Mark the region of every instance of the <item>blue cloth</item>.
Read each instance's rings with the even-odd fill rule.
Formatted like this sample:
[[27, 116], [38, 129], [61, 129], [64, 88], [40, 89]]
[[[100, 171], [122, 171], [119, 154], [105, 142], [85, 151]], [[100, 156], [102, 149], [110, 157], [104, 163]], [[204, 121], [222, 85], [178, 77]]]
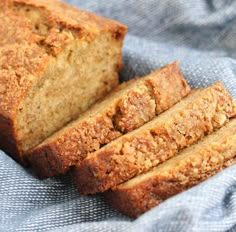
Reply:
[[[0, 152], [0, 232], [23, 231], [56, 231], [60, 232], [85, 231], [167, 231], [197, 231], [208, 232], [236, 231], [236, 166], [231, 167], [197, 186], [168, 200], [135, 220], [128, 218], [114, 210], [105, 203], [101, 195], [85, 197], [79, 195], [68, 176], [53, 178], [41, 181], [37, 179], [31, 171], [23, 168], [2, 152]], [[80, 0], [68, 0], [68, 2], [79, 7], [121, 21], [129, 26], [129, 32], [124, 44], [123, 56], [124, 60], [124, 68], [121, 74], [121, 79], [125, 80], [145, 74], [154, 69], [177, 59], [180, 60], [182, 72], [192, 87], [206, 87], [221, 79], [229, 91], [236, 98], [236, 1], [230, 0], [190, 0], [186, 1], [180, 0]]]

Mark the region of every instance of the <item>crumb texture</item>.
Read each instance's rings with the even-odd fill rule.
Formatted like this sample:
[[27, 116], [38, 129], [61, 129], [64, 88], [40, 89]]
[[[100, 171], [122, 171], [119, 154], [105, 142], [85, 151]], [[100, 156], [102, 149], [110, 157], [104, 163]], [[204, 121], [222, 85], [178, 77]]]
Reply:
[[[108, 143], [124, 134], [137, 128], [154, 118], [156, 115], [170, 107], [190, 92], [190, 88], [187, 84], [179, 70], [178, 63], [174, 63], [152, 73], [145, 77], [130, 81], [121, 85], [102, 101], [93, 106], [77, 120], [65, 127], [60, 131], [56, 133], [29, 153], [29, 158], [30, 162], [40, 177], [47, 177], [66, 172], [71, 166], [81, 162], [86, 157], [87, 153], [96, 151]], [[167, 93], [174, 97], [167, 100]], [[168, 86], [168, 91], [164, 92], [162, 89]]]
[[116, 208], [122, 212], [132, 217], [136, 217], [159, 204], [164, 200], [191, 187], [212, 176], [228, 166], [235, 164], [236, 150], [236, 119], [232, 119], [230, 122], [216, 132], [206, 137], [196, 144], [182, 151], [175, 157], [154, 168], [148, 172], [137, 176], [129, 181], [126, 182], [115, 187], [106, 193], [106, 196], [109, 202]]
[[[97, 100], [101, 98], [118, 84], [118, 71], [121, 67], [121, 47], [127, 28], [119, 23], [85, 12], [56, 0], [48, 1], [39, 0], [35, 1], [29, 0], [3, 0], [0, 4], [0, 110], [1, 119], [0, 125], [6, 132], [1, 137], [0, 145], [8, 152], [18, 154], [19, 160], [23, 161], [21, 155], [42, 141], [70, 121], [78, 116]], [[13, 152], [9, 151], [14, 147]]]
[[90, 154], [84, 161], [73, 170], [73, 178], [79, 190], [82, 194], [90, 194], [98, 192], [102, 192], [123, 182], [138, 174], [142, 173], [161, 163], [177, 154], [180, 150], [192, 144], [225, 124], [228, 119], [236, 115], [233, 99], [220, 83], [218, 83], [206, 89], [194, 91], [190, 95], [156, 118], [138, 129], [128, 134], [123, 136], [107, 145], [98, 151]]

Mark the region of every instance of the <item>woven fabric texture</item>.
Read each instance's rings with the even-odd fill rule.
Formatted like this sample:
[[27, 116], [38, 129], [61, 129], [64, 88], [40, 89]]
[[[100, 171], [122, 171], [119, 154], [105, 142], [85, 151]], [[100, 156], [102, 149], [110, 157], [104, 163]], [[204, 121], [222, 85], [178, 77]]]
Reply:
[[[23, 231], [55, 231], [59, 232], [86, 231], [136, 231], [162, 231], [166, 232], [193, 231], [208, 232], [236, 231], [236, 166], [233, 166], [195, 187], [166, 201], [135, 220], [129, 218], [119, 213], [106, 204], [101, 195], [84, 197], [79, 195], [68, 176], [52, 178], [47, 180], [40, 180], [29, 170], [24, 169], [0, 150], [0, 232]], [[120, 76], [121, 80], [126, 80], [147, 74], [152, 70], [175, 60], [179, 60], [182, 72], [192, 87], [203, 87], [211, 85], [218, 80], [222, 81], [231, 94], [236, 98], [236, 0], [190, 0], [186, 1], [180, 0], [85, 0], [66, 0], [71, 4], [79, 7], [119, 21], [129, 26], [129, 31], [124, 44], [123, 54], [124, 66]]]

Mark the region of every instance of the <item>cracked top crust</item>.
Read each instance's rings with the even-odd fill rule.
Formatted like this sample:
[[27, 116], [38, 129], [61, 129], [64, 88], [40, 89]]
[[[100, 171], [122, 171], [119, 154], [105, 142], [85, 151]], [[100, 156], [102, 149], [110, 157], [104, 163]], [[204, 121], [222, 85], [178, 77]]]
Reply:
[[[123, 25], [111, 20], [106, 19], [70, 6], [58, 0], [2, 0], [0, 3], [0, 115], [8, 120], [12, 120], [15, 114], [15, 110], [35, 81], [46, 68], [48, 61], [51, 56], [56, 56], [62, 47], [76, 38], [82, 41], [90, 42], [100, 34], [106, 32], [111, 33], [114, 39], [122, 41], [124, 37], [127, 28]], [[26, 12], [33, 10], [38, 12], [41, 18], [36, 19]], [[39, 25], [37, 25], [37, 20], [41, 20]]]
[[75, 7], [69, 5], [59, 0], [36, 0], [38, 1], [32, 0], [2, 0], [0, 4], [1, 9], [8, 6], [12, 4], [31, 6], [37, 8], [46, 10], [49, 16], [51, 23], [59, 23], [66, 27], [70, 29], [84, 29], [90, 32], [95, 32], [100, 30], [111, 31], [117, 32], [118, 29], [123, 34], [127, 28], [123, 25], [113, 20], [104, 18], [100, 16], [81, 10]]

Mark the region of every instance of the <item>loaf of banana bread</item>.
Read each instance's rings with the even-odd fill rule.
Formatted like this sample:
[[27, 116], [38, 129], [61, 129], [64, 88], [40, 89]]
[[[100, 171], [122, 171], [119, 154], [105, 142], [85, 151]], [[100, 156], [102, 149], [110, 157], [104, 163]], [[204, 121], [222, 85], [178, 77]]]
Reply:
[[121, 67], [121, 47], [127, 28], [117, 22], [103, 18], [68, 5], [58, 0], [0, 0], [0, 132], [0, 147], [17, 160], [23, 162], [23, 154], [69, 122], [77, 117], [93, 103], [101, 98], [118, 84], [118, 71]]
[[230, 94], [225, 89], [222, 84], [219, 82], [212, 86], [202, 90], [196, 90], [171, 108], [160, 115], [148, 123], [139, 128], [119, 138], [103, 147], [99, 150], [90, 154], [83, 160], [81, 164], [74, 167], [71, 175], [81, 194], [92, 194], [98, 192], [102, 192], [119, 184], [139, 174], [149, 170], [153, 167], [176, 155], [180, 150], [190, 145], [200, 139], [205, 135], [222, 126], [232, 117], [236, 115], [236, 107]]
[[189, 188], [212, 176], [220, 171], [224, 168], [235, 163], [236, 153], [236, 119], [233, 119], [219, 130], [207, 136], [196, 144], [182, 151], [176, 156], [154, 168], [150, 171], [140, 175], [126, 182], [115, 187], [106, 193], [107, 200], [111, 203], [111, 205], [120, 211], [132, 217], [136, 217], [157, 205], [168, 198]]
[[27, 154], [29, 161], [39, 177], [44, 178], [64, 173], [68, 171], [69, 167], [81, 162], [85, 157], [87, 153], [96, 151], [101, 147], [122, 135], [137, 128], [172, 106], [178, 101], [190, 92], [190, 88], [181, 73], [177, 62], [173, 63], [153, 72], [147, 76], [123, 84], [110, 94], [102, 101], [94, 105], [85, 113], [76, 120], [61, 130], [57, 132]]

